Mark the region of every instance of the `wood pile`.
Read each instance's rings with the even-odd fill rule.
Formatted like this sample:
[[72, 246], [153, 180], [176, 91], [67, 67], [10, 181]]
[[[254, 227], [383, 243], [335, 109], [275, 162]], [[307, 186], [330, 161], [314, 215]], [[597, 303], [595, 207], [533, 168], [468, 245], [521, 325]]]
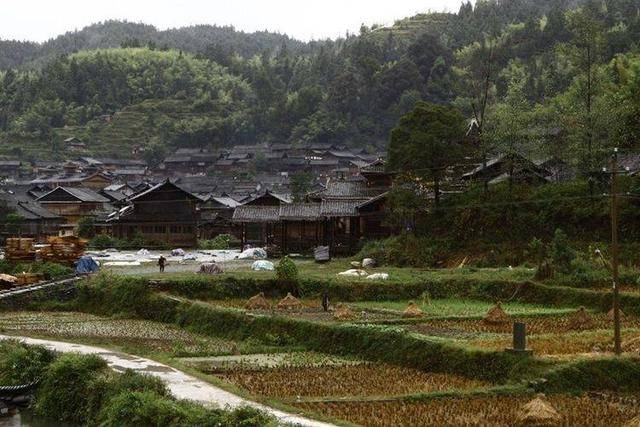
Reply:
[[67, 236], [63, 237], [49, 237], [47, 240], [47, 245], [40, 252], [40, 257], [43, 261], [56, 262], [56, 263], [72, 265], [83, 255], [87, 244], [87, 241], [74, 236]]
[[36, 257], [36, 252], [34, 246], [35, 240], [31, 238], [7, 238], [5, 245], [5, 259], [11, 262], [28, 261], [34, 261]]
[[36, 284], [44, 280], [44, 275], [37, 273], [21, 273], [16, 275], [16, 280], [15, 284], [18, 286], [26, 286]]

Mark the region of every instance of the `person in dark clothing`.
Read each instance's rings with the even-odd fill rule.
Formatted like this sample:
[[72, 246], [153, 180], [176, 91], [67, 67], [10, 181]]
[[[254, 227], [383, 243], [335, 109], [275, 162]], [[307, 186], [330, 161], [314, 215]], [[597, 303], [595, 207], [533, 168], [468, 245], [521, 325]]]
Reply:
[[165, 271], [166, 259], [164, 256], [160, 256], [159, 260], [158, 261], [159, 270], [162, 274]]

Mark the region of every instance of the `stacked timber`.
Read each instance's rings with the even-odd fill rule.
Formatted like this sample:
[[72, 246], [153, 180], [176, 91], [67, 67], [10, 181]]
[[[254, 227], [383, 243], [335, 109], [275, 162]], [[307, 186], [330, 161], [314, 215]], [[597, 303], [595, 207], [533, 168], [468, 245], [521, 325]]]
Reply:
[[38, 283], [44, 280], [44, 275], [37, 273], [23, 273], [15, 275], [17, 280], [15, 284], [18, 286], [26, 286]]
[[5, 259], [11, 262], [30, 261], [35, 261], [36, 253], [34, 246], [35, 240], [31, 238], [7, 238], [5, 245]]
[[56, 263], [72, 265], [83, 255], [86, 247], [87, 241], [75, 236], [67, 236], [63, 237], [49, 237], [47, 240], [47, 245], [40, 252], [40, 258], [44, 261], [54, 262]]

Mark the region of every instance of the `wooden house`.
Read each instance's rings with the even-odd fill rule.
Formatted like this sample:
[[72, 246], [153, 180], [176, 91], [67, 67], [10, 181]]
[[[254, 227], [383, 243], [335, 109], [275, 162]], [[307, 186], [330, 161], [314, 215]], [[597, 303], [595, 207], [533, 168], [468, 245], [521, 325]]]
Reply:
[[200, 217], [200, 212], [198, 206], [202, 200], [167, 180], [131, 198], [128, 206], [108, 216], [107, 222], [111, 227], [112, 236], [122, 239], [131, 239], [135, 236], [140, 236], [144, 238], [145, 242], [171, 245], [175, 247], [197, 247], [197, 233]]
[[33, 238], [37, 241], [43, 241], [48, 237], [58, 235], [65, 222], [64, 218], [46, 209], [41, 205], [34, 201], [30, 202], [18, 201], [9, 206], [12, 211], [19, 215], [21, 219], [19, 224], [14, 228], [6, 224], [2, 233], [7, 237], [12, 237], [16, 236]]
[[58, 187], [37, 198], [37, 201], [43, 208], [64, 218], [68, 226], [75, 227], [81, 218], [88, 217], [97, 217], [109, 209], [109, 200], [91, 189], [74, 187]]
[[333, 254], [350, 254], [355, 252], [363, 240], [388, 236], [393, 231], [384, 225], [388, 187], [381, 187], [374, 185], [380, 181], [370, 182], [364, 176], [357, 180], [338, 179], [329, 181], [326, 188], [309, 195], [304, 203], [286, 203], [269, 193], [236, 208], [232, 221], [240, 224], [242, 228], [241, 238], [243, 245], [262, 246], [275, 245], [284, 253], [308, 251], [317, 246], [329, 246]]

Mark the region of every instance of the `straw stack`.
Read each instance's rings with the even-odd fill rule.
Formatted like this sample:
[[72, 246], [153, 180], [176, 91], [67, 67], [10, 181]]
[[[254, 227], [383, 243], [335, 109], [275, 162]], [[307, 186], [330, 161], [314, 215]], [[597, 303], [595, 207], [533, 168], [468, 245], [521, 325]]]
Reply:
[[270, 310], [271, 306], [265, 297], [264, 293], [262, 292], [250, 298], [246, 303], [245, 308], [249, 310]]

